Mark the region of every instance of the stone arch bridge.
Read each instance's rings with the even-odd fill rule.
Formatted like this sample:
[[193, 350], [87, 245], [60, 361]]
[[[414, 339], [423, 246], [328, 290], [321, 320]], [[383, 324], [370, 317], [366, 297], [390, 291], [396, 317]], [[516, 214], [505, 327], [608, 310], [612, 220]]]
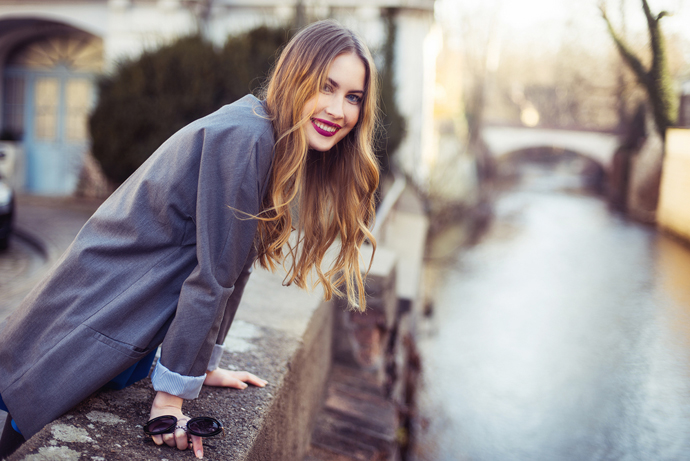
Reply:
[[608, 132], [562, 129], [517, 127], [512, 126], [489, 125], [482, 128], [482, 139], [486, 144], [493, 158], [497, 160], [513, 152], [529, 148], [546, 147], [559, 148], [576, 152], [597, 162], [606, 172], [610, 172], [614, 154], [619, 144], [618, 136]]

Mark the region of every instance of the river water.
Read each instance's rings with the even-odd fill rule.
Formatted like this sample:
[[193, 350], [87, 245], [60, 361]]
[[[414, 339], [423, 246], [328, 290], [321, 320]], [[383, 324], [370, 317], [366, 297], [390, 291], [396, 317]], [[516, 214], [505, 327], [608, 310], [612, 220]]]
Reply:
[[439, 272], [433, 314], [420, 332], [423, 378], [412, 459], [419, 461], [444, 460], [550, 460], [690, 460], [690, 250], [651, 227], [631, 222], [609, 212], [601, 198], [562, 191], [578, 178], [537, 174], [525, 184], [502, 195], [495, 203], [495, 217], [479, 243], [456, 253]]

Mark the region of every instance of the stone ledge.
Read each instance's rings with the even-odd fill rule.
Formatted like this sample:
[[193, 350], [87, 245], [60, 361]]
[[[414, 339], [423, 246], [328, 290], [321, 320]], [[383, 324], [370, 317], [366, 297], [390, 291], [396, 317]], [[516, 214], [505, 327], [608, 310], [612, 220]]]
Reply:
[[[185, 402], [183, 409], [189, 415], [212, 415], [223, 421], [226, 428], [226, 437], [209, 439], [205, 444], [204, 459], [217, 460], [299, 460], [306, 452], [314, 418], [321, 404], [330, 366], [333, 304], [323, 301], [321, 292], [307, 293], [295, 287], [281, 287], [282, 276], [257, 269], [247, 285], [243, 299], [225, 345], [226, 349], [221, 365], [228, 368], [248, 370], [267, 380], [269, 385], [262, 389], [251, 386], [244, 390], [204, 387], [198, 399]], [[146, 379], [122, 391], [100, 391], [40, 431], [10, 457], [10, 461], [75, 460], [158, 460], [195, 459], [191, 450], [183, 452], [165, 446], [159, 447], [143, 434], [142, 425], [146, 422], [154, 394], [150, 381]]]

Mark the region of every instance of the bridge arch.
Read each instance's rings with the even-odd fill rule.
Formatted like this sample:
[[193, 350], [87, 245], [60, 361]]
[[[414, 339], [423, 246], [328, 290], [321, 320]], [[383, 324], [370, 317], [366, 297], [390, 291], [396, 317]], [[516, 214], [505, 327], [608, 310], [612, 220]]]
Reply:
[[609, 173], [599, 161], [591, 156], [576, 151], [544, 145], [542, 146], [526, 148], [504, 153], [501, 157], [495, 158], [495, 172], [504, 185], [510, 185], [527, 180], [534, 186], [534, 180], [538, 177], [540, 187], [557, 188], [566, 188], [574, 190], [586, 190], [600, 194], [604, 192]]
[[574, 152], [591, 159], [601, 165], [606, 172], [610, 171], [615, 151], [619, 145], [619, 141], [616, 135], [610, 133], [593, 131], [539, 128], [532, 128], [505, 126], [488, 126], [482, 129], [482, 138], [487, 146], [492, 157], [497, 160], [513, 153], [533, 149], [537, 149], [546, 147], [569, 152]]

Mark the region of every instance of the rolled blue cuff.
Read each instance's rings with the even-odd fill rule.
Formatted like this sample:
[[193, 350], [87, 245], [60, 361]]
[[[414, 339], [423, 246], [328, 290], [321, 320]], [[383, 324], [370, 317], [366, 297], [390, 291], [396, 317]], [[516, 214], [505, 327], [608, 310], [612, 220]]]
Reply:
[[224, 350], [224, 346], [219, 344], [215, 344], [207, 367], [207, 371], [213, 371], [219, 367], [220, 361]]
[[206, 374], [198, 377], [184, 376], [169, 370], [159, 360], [151, 377], [153, 387], [155, 391], [163, 391], [187, 400], [197, 398], [204, 382]]

